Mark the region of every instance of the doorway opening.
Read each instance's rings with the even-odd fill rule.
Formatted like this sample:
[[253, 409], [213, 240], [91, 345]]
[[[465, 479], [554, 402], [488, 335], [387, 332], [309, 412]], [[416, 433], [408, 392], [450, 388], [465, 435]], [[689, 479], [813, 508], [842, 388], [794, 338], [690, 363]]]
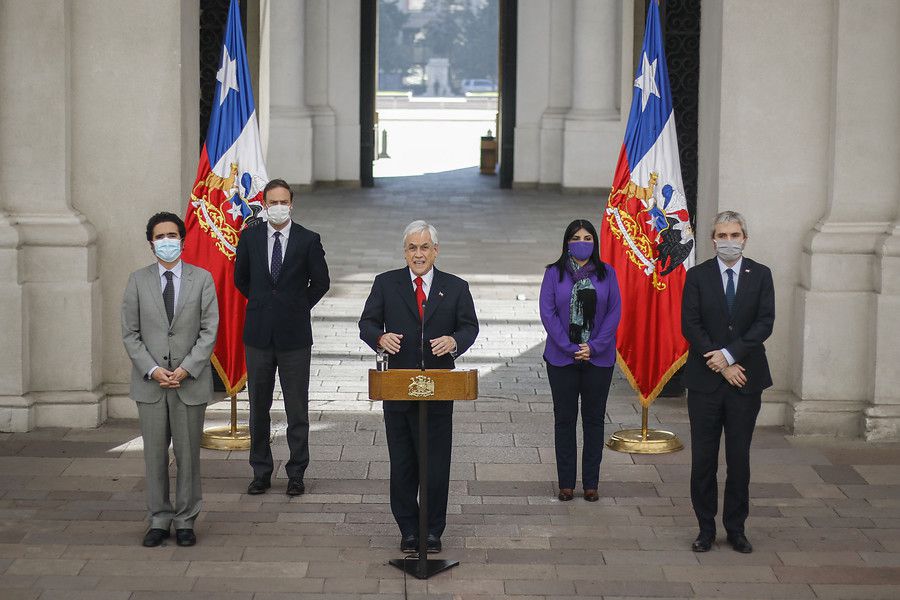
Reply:
[[[509, 0], [363, 0], [361, 25], [361, 152], [360, 177], [362, 186], [373, 186], [376, 178], [403, 177], [449, 172], [493, 175], [505, 132], [512, 138], [511, 121], [501, 108], [501, 97], [514, 96], [514, 67], [511, 85], [502, 76], [511, 70], [501, 65], [503, 25], [509, 14]], [[500, 168], [502, 181], [507, 165], [511, 185], [512, 147]]]

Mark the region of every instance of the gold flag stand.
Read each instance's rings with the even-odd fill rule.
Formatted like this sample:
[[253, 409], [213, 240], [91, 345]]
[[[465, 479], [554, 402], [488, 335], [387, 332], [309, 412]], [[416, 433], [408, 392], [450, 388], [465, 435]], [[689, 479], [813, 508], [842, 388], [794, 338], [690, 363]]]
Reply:
[[231, 418], [230, 425], [214, 427], [205, 430], [201, 439], [201, 447], [216, 450], [248, 450], [250, 447], [250, 438], [249, 425], [237, 425], [237, 395], [235, 394], [230, 396], [231, 406]]
[[619, 452], [641, 454], [659, 454], [675, 452], [683, 449], [683, 445], [674, 433], [668, 431], [651, 429], [648, 428], [648, 416], [649, 410], [647, 406], [642, 406], [642, 424], [641, 429], [630, 429], [618, 431], [612, 435], [606, 445], [611, 449]]

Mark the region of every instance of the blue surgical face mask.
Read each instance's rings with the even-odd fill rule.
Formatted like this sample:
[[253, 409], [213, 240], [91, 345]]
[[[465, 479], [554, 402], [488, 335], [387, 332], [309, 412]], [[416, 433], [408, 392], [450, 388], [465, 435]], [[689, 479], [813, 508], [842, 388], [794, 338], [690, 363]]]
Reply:
[[570, 241], [568, 244], [569, 254], [577, 260], [584, 261], [591, 257], [594, 246], [594, 241]]
[[153, 244], [154, 248], [154, 252], [157, 257], [164, 262], [171, 263], [178, 259], [182, 251], [182, 242], [180, 239], [164, 238], [162, 239], [154, 240]]

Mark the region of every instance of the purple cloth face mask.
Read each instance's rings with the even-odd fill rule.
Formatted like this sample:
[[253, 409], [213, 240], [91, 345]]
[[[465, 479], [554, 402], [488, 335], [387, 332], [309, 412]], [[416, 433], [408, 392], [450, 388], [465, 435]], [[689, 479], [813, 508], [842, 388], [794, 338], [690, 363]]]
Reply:
[[591, 255], [593, 251], [594, 243], [593, 241], [569, 241], [568, 246], [570, 255], [577, 260], [582, 261], [587, 260]]

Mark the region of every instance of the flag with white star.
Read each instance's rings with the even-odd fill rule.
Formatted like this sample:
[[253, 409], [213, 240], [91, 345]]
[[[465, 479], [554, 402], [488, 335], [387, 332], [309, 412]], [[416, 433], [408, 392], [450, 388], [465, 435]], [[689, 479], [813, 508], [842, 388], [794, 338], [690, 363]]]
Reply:
[[601, 258], [615, 269], [623, 298], [622, 315], [617, 333], [618, 363], [637, 392], [643, 405], [648, 406], [686, 359], [688, 347], [681, 333], [680, 307], [686, 270], [694, 264], [694, 240], [682, 180], [672, 100], [660, 23], [658, 0], [650, 0], [643, 43], [633, 87], [633, 96], [623, 144], [616, 167], [608, 203], [601, 217]]
[[235, 394], [242, 389], [246, 381], [246, 369], [242, 339], [246, 299], [235, 288], [233, 280], [234, 257], [241, 231], [262, 214], [262, 191], [268, 181], [261, 147], [253, 94], [237, 0], [231, 0], [222, 48], [220, 65], [216, 75], [216, 89], [208, 131], [200, 156], [197, 173], [185, 217], [187, 231], [183, 254], [184, 260], [210, 271], [216, 284], [221, 319], [212, 361], [229, 394]]

